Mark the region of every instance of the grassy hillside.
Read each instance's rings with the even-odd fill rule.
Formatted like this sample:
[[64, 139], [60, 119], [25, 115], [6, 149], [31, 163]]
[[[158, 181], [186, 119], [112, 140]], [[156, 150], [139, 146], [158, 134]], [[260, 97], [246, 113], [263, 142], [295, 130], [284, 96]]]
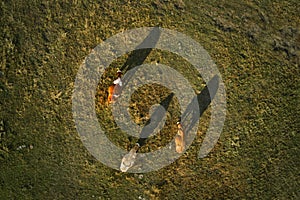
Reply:
[[[300, 93], [300, 27], [300, 3], [296, 0], [283, 1], [277, 0], [253, 0], [237, 1], [233, 0], [209, 1], [184, 0], [122, 1], [41, 1], [31, 0], [29, 1], [1, 1], [0, 6], [0, 57], [0, 199], [298, 199], [300, 195], [299, 167], [300, 115], [299, 97]], [[218, 143], [207, 158], [197, 159], [197, 154], [206, 132], [210, 116], [210, 107], [206, 110], [201, 119], [196, 139], [186, 153], [172, 164], [160, 170], [144, 174], [136, 174], [124, 173], [108, 168], [92, 156], [83, 145], [76, 130], [72, 114], [72, 95], [76, 74], [85, 57], [100, 43], [110, 37], [125, 30], [148, 26], [159, 26], [184, 33], [200, 43], [209, 53], [217, 65], [225, 84], [227, 96], [227, 114], [224, 129]], [[108, 137], [126, 150], [136, 141], [129, 141], [125, 134], [119, 131], [111, 119], [110, 109], [103, 104], [107, 95], [102, 92], [101, 87], [107, 86], [114, 73], [113, 67], [122, 66], [129, 55], [125, 55], [114, 63], [99, 89], [98, 95], [95, 99], [97, 112], [99, 119], [108, 119], [101, 122], [106, 129]], [[137, 123], [144, 123], [150, 105], [163, 98], [160, 92], [168, 92], [166, 88], [161, 89], [155, 85], [135, 94], [130, 112]], [[200, 77], [189, 71], [188, 62], [166, 52], [155, 50], [145, 56], [144, 63], [160, 62], [172, 66], [176, 66], [191, 82], [195, 91], [201, 91], [204, 86], [197, 81]], [[174, 136], [175, 125], [168, 122], [168, 128], [164, 130], [165, 137], [160, 143], [155, 140], [149, 140], [143, 151], [154, 150]], [[176, 99], [170, 108], [176, 116]], [[135, 59], [142, 57], [144, 52], [139, 52]]]

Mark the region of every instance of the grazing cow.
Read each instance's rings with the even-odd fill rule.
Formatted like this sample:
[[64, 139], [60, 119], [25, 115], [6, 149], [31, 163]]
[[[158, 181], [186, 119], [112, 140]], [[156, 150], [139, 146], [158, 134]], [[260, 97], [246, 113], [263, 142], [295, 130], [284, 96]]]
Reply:
[[177, 123], [177, 125], [178, 129], [177, 134], [175, 137], [176, 152], [178, 153], [182, 153], [184, 151], [185, 147], [185, 135], [181, 124], [179, 120]]
[[109, 86], [108, 91], [108, 102], [109, 104], [114, 102], [119, 96], [121, 92], [122, 86], [122, 81], [121, 79], [122, 73], [119, 69], [117, 72], [117, 77], [118, 77], [117, 79], [113, 81], [113, 85]]

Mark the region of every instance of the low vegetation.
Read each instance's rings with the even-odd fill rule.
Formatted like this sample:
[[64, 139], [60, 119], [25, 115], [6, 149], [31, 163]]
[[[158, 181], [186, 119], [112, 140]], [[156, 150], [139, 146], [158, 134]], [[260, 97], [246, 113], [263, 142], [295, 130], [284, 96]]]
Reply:
[[[299, 131], [300, 127], [299, 114], [300, 77], [299, 68], [300, 56], [299, 1], [293, 0], [195, 1], [174, 0], [132, 1], [128, 0], [92, 1], [40, 1], [1, 1], [0, 6], [0, 49], [0, 195], [0, 199], [300, 199], [299, 188]], [[219, 69], [226, 87], [227, 99], [227, 117], [222, 134], [217, 144], [207, 157], [198, 160], [197, 155], [208, 127], [210, 116], [210, 106], [201, 116], [197, 136], [186, 153], [173, 163], [157, 171], [141, 174], [125, 173], [109, 168], [94, 158], [84, 146], [76, 130], [72, 114], [72, 94], [77, 71], [87, 55], [101, 42], [120, 32], [134, 28], [158, 26], [184, 33], [200, 43], [209, 53]], [[95, 98], [97, 115], [100, 123], [107, 132], [107, 136], [115, 143], [128, 151], [137, 140], [119, 130], [113, 120], [110, 108], [105, 103], [107, 96], [107, 88], [115, 76], [115, 68], [121, 68], [131, 54], [118, 58], [105, 73], [99, 84]], [[198, 93], [204, 88], [205, 83], [186, 61], [165, 51], [151, 50], [141, 62], [145, 52], [137, 52], [133, 63], [153, 63], [158, 62], [175, 68], [190, 81], [194, 90]], [[133, 94], [130, 110], [134, 122], [143, 125], [149, 117], [149, 108], [167, 96], [170, 92], [167, 88], [156, 85], [147, 85]], [[178, 114], [178, 99], [173, 98], [165, 128], [154, 138], [149, 139], [140, 152], [153, 151], [169, 142], [176, 134], [176, 122]]]

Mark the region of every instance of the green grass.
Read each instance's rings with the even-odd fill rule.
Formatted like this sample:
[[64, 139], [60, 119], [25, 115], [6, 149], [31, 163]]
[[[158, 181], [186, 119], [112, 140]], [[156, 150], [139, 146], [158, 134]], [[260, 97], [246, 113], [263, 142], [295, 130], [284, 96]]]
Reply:
[[[299, 2], [295, 0], [285, 1], [254, 0], [240, 1], [184, 1], [179, 0], [129, 1], [71, 1], [33, 1], [1, 1], [0, 6], [0, 38], [0, 101], [0, 199], [137, 199], [141, 197], [148, 199], [296, 199], [300, 198], [299, 187], [299, 131], [300, 127], [299, 114], [300, 76], [299, 69], [300, 53]], [[85, 58], [97, 44], [122, 31], [144, 26], [158, 26], [182, 32], [200, 43], [209, 53], [217, 65], [226, 87], [227, 99], [227, 115], [223, 132], [213, 151], [205, 159], [198, 159], [197, 154], [205, 134], [209, 122], [210, 108], [201, 117], [198, 135], [190, 148], [182, 157], [172, 164], [160, 170], [141, 175], [124, 173], [108, 168], [94, 158], [83, 145], [75, 128], [72, 113], [72, 103], [71, 98], [77, 71]], [[190, 80], [195, 90], [200, 91], [204, 85], [197, 85], [199, 77], [188, 70], [183, 60], [169, 53], [160, 51], [152, 51], [146, 59], [145, 64], [156, 61], [176, 67]], [[118, 145], [128, 149], [132, 143], [118, 131], [108, 132], [115, 127], [110, 117], [102, 124], [107, 128], [108, 134]], [[132, 113], [147, 115], [147, 109], [153, 101], [146, 101], [132, 108]], [[110, 112], [100, 101], [96, 110], [106, 109], [106, 112], [97, 112], [100, 119], [105, 114], [111, 117]], [[148, 99], [153, 86], [143, 93], [136, 93], [136, 99]], [[153, 138], [143, 152], [162, 144]], [[174, 125], [171, 121], [164, 133], [171, 137], [174, 133]], [[116, 61], [115, 66], [121, 66], [126, 59], [126, 55]], [[176, 100], [171, 110], [176, 116]], [[107, 76], [112, 78], [114, 70], [108, 71]], [[160, 93], [156, 92], [154, 100], [158, 100]], [[20, 145], [26, 145], [23, 149], [17, 150]], [[141, 116], [133, 116], [136, 121]], [[105, 84], [109, 84], [107, 78]]]

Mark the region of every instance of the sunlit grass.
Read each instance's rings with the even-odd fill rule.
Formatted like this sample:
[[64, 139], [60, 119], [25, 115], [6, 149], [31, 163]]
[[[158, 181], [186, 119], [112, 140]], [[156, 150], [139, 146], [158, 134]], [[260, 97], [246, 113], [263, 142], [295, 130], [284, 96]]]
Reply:
[[[296, 199], [299, 195], [299, 122], [299, 15], [296, 9], [300, 6], [297, 0], [285, 1], [163, 1], [159, 0], [151, 1], [101, 1], [97, 2], [67, 1], [29, 1], [1, 1], [0, 36], [0, 161], [0, 199], [174, 199]], [[197, 154], [208, 127], [210, 116], [210, 108], [201, 116], [197, 136], [189, 150], [175, 162], [163, 169], [145, 174], [127, 174], [108, 168], [94, 158], [83, 145], [75, 128], [72, 113], [72, 92], [77, 71], [85, 58], [99, 43], [116, 34], [128, 29], [146, 26], [159, 26], [182, 32], [199, 42], [208, 51], [218, 67], [226, 87], [227, 99], [227, 116], [222, 135], [212, 152], [205, 159], [198, 159]], [[121, 67], [129, 56], [125, 55], [118, 59], [108, 68], [100, 81], [95, 99], [99, 122], [106, 130], [108, 137], [120, 147], [129, 150], [136, 141], [120, 131], [114, 122], [110, 108], [105, 103], [107, 96], [107, 88], [114, 78], [115, 67]], [[195, 92], [199, 93], [205, 85], [201, 78], [186, 61], [175, 55], [154, 49], [145, 59], [145, 63], [161, 63], [172, 67], [184, 75], [190, 82]], [[158, 88], [157, 84], [139, 89], [133, 96], [131, 112], [133, 121], [142, 124], [148, 119], [150, 105], [167, 95], [167, 88]], [[154, 150], [167, 143], [175, 134], [176, 126], [173, 120], [178, 114], [176, 97], [172, 103], [166, 128], [156, 137], [150, 138], [142, 152]]]

